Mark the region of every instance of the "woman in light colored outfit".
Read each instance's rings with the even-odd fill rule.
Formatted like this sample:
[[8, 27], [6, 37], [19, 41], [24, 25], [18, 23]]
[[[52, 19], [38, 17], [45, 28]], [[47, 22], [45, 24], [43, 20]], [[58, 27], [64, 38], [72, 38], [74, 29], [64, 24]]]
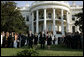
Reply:
[[2, 45], [2, 33], [1, 35], [1, 47]]
[[17, 48], [17, 43], [18, 35], [19, 34], [15, 33], [15, 37], [14, 44], [14, 48]]

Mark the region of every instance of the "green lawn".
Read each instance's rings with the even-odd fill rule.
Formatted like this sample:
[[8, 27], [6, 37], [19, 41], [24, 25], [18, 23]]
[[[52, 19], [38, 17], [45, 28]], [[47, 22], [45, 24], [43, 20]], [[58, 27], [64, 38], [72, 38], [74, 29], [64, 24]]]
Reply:
[[[38, 52], [40, 57], [41, 56], [83, 56], [83, 50], [79, 49], [80, 50], [74, 49], [72, 49], [60, 46], [52, 46], [50, 50], [47, 49], [47, 47], [44, 49], [40, 49], [38, 45], [38, 48], [36, 49]], [[15, 56], [19, 50], [20, 51], [21, 51], [25, 49], [26, 48], [22, 49], [24, 48], [1, 48], [1, 56]]]

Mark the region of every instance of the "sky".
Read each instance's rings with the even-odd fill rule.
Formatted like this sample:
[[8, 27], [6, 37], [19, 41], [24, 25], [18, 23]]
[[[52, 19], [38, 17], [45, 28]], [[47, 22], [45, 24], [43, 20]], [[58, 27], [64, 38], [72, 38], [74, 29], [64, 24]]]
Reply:
[[[13, 1], [16, 2], [18, 7], [25, 6], [25, 5], [27, 2], [30, 6], [32, 2], [35, 2], [33, 1]], [[75, 1], [77, 5], [82, 5], [83, 3], [83, 1]], [[69, 1], [69, 4], [72, 4], [72, 1]]]

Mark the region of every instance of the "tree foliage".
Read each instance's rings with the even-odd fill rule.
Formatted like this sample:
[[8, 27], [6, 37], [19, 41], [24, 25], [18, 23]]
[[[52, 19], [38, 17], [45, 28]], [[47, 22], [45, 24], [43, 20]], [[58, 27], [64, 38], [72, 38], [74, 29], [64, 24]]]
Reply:
[[[76, 26], [79, 26], [79, 29], [82, 33], [83, 31], [83, 12], [80, 13], [79, 13], [75, 15], [77, 18], [76, 22], [75, 23]], [[83, 11], [83, 9], [81, 10]]]
[[1, 2], [1, 31], [6, 31], [13, 32], [11, 31], [20, 32], [24, 32], [22, 31], [26, 30], [25, 22], [24, 19], [21, 14], [19, 9], [16, 7], [16, 3], [14, 2], [9, 1], [11, 2], [7, 1], [4, 1], [6, 2]]

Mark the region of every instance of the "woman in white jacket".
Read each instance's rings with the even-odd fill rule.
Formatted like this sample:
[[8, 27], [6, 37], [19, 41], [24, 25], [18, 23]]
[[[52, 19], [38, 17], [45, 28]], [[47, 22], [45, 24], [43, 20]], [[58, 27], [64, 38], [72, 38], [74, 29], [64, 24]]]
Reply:
[[52, 44], [54, 44], [54, 35], [52, 35]]
[[3, 38], [5, 35], [4, 30], [1, 34], [1, 48], [3, 43]]
[[1, 48], [2, 46], [2, 32], [1, 34]]

